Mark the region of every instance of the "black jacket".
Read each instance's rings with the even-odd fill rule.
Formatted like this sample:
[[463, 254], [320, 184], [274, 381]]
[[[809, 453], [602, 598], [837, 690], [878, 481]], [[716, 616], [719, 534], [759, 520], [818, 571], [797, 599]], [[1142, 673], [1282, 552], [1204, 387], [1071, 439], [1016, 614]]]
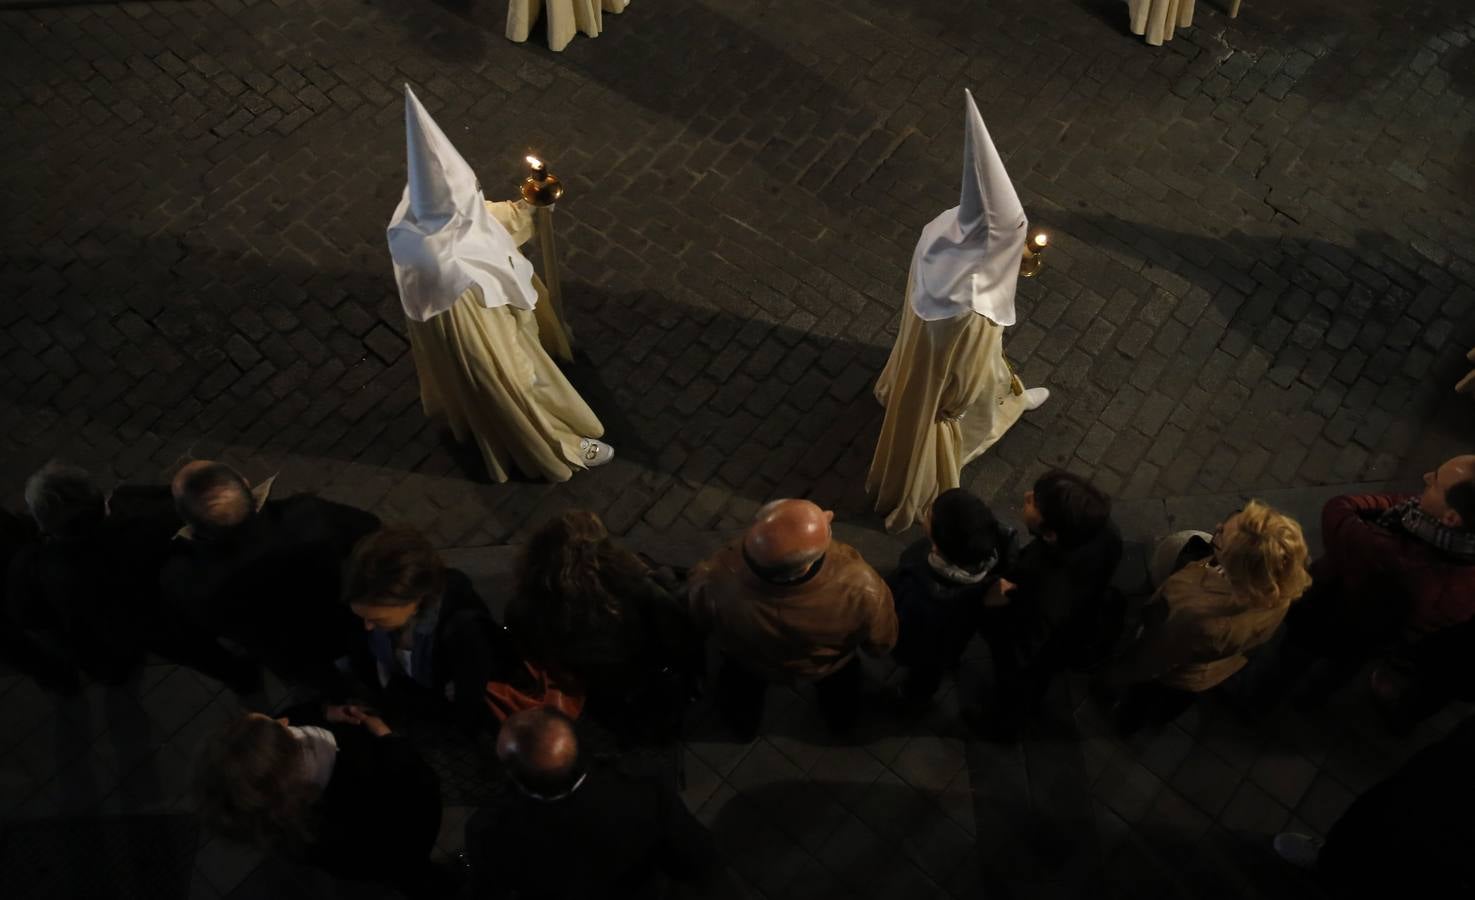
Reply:
[[[390, 685], [394, 691], [412, 696], [422, 712], [448, 717], [469, 733], [496, 729], [497, 723], [486, 701], [486, 686], [489, 681], [510, 681], [522, 687], [521, 657], [515, 651], [505, 628], [498, 623], [465, 573], [449, 568], [433, 637], [432, 687], [426, 688], [396, 674]], [[353, 666], [358, 679], [372, 690], [379, 685], [377, 664], [370, 648], [369, 636], [360, 623], [352, 652]]]
[[379, 528], [379, 518], [367, 512], [309, 495], [298, 495], [282, 500], [269, 500], [252, 518], [227, 537], [213, 541], [177, 539], [171, 542], [173, 551], [160, 576], [167, 608], [209, 634], [235, 642], [289, 681], [308, 677], [347, 653], [362, 624], [340, 601], [343, 564], [357, 540]]
[[1005, 653], [1016, 667], [1054, 669], [1088, 666], [1106, 653], [1119, 628], [1117, 604], [1111, 602], [1110, 582], [1122, 556], [1122, 542], [1116, 527], [1110, 523], [1087, 543], [1067, 551], [1038, 537], [1025, 546], [1003, 577], [1016, 585], [1007, 605], [989, 610], [983, 627], [996, 656]]
[[360, 725], [329, 724], [321, 718], [321, 709], [287, 711], [293, 725], [318, 725], [331, 731], [339, 745], [332, 774], [314, 808], [314, 840], [304, 851], [305, 860], [347, 879], [381, 881], [409, 887], [425, 878], [442, 816], [439, 779], [407, 738], [395, 733], [377, 738]]
[[691, 815], [673, 789], [660, 781], [633, 776], [612, 768], [594, 769], [574, 794], [552, 802], [529, 797], [508, 783], [494, 804], [475, 813], [466, 824], [466, 852], [473, 871], [471, 895], [479, 900], [587, 900], [591, 898], [649, 898], [658, 872], [682, 882], [703, 880], [717, 864], [713, 836]]
[[509, 631], [524, 654], [550, 668], [571, 675], [591, 695], [625, 696], [641, 690], [649, 674], [667, 669], [690, 676], [700, 671], [704, 662], [702, 637], [696, 634], [671, 589], [652, 577], [646, 577], [612, 590], [620, 605], [620, 615], [570, 624], [550, 620], [537, 605], [537, 601], [520, 595], [510, 604], [507, 613]]
[[1458, 725], [1448, 736], [1419, 752], [1392, 776], [1368, 790], [1354, 802], [1330, 830], [1316, 868], [1334, 897], [1380, 897], [1467, 898], [1475, 895], [1475, 869], [1470, 860], [1470, 850], [1475, 844], [1475, 729], [1475, 716]]
[[984, 596], [1012, 561], [1015, 551], [1014, 535], [1010, 531], [1001, 548], [1000, 560], [982, 581], [972, 584], [954, 581], [935, 571], [929, 562], [932, 543], [924, 538], [909, 546], [901, 556], [896, 569], [886, 580], [896, 605], [900, 637], [891, 655], [902, 665], [935, 667], [946, 670], [957, 665], [967, 645], [978, 629]]
[[112, 493], [110, 515], [87, 535], [65, 538], [48, 537], [21, 549], [10, 561], [5, 592], [8, 617], [30, 642], [62, 666], [79, 667], [104, 680], [116, 681], [142, 662], [147, 649], [164, 650], [173, 644], [164, 638], [169, 630], [160, 611], [158, 577], [170, 536], [177, 527], [168, 487], [121, 486]]

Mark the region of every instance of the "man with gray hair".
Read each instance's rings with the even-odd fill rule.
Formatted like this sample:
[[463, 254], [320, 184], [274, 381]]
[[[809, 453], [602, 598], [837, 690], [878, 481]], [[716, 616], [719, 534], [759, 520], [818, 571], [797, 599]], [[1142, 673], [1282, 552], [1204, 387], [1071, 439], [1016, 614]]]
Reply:
[[64, 538], [82, 537], [100, 528], [109, 511], [107, 499], [85, 469], [53, 459], [32, 475], [26, 482], [24, 494], [27, 507], [41, 532], [49, 537]]
[[768, 682], [814, 681], [821, 709], [832, 728], [843, 732], [853, 724], [859, 705], [861, 670], [854, 657], [859, 650], [880, 658], [894, 646], [898, 628], [891, 592], [884, 581], [853, 547], [832, 539], [833, 514], [806, 500], [784, 499], [762, 506], [748, 532], [693, 569], [689, 578], [689, 610], [697, 627], [715, 632], [725, 659], [718, 684], [718, 704], [724, 718], [743, 740], [757, 736]]
[[166, 492], [162, 487], [120, 486], [109, 497], [86, 470], [54, 459], [28, 478], [24, 493], [27, 506], [43, 540], [20, 551], [11, 561], [6, 579], [7, 618], [33, 660], [57, 688], [75, 685], [78, 670], [103, 682], [116, 683], [128, 678], [150, 648], [193, 664], [202, 661], [182, 649], [181, 635], [161, 620], [157, 600], [157, 577], [172, 526]]

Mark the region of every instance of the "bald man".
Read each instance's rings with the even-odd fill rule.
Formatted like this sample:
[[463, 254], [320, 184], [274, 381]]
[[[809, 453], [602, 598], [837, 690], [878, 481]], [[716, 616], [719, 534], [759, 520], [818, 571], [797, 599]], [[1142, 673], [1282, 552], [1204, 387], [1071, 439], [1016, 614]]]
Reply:
[[340, 600], [342, 566], [357, 540], [379, 528], [379, 518], [367, 512], [305, 493], [278, 500], [269, 496], [272, 478], [255, 487], [233, 467], [214, 460], [197, 460], [184, 465], [170, 484], [176, 509], [183, 522], [159, 579], [167, 608], [199, 629], [231, 643], [290, 683], [333, 683], [333, 662], [345, 656], [362, 634], [362, 628]]
[[1319, 701], [1355, 673], [1368, 658], [1397, 644], [1412, 642], [1475, 618], [1475, 455], [1461, 455], [1425, 474], [1422, 493], [1353, 495], [1338, 496], [1325, 505], [1322, 515], [1324, 554], [1312, 566], [1313, 586], [1288, 616], [1289, 635], [1295, 647], [1331, 661], [1302, 699]]
[[832, 539], [833, 514], [806, 500], [784, 499], [764, 505], [745, 534], [693, 569], [689, 578], [689, 606], [692, 619], [702, 629], [714, 632], [725, 658], [718, 685], [718, 708], [740, 739], [751, 740], [758, 732], [767, 684], [800, 680], [815, 682], [821, 708], [831, 727], [844, 732], [854, 722], [859, 700], [861, 669], [855, 658], [858, 651], [879, 657], [888, 653], [897, 639], [897, 622], [889, 587], [853, 547]]
[[235, 469], [225, 464], [209, 460], [194, 460], [182, 466], [171, 482], [171, 491], [179, 514], [184, 523], [179, 536], [191, 539], [223, 539], [253, 516], [265, 501], [271, 484], [271, 478], [258, 490], [254, 492], [249, 481]]
[[572, 722], [556, 711], [540, 708], [513, 714], [501, 725], [495, 749], [511, 783], [492, 804], [473, 815], [466, 824], [466, 854], [472, 870], [472, 898], [539, 898], [543, 900], [585, 900], [589, 898], [646, 898], [665, 895], [655, 885], [661, 876], [683, 882], [704, 882], [716, 866], [716, 850], [710, 833], [691, 815], [671, 785], [611, 768], [584, 765]]

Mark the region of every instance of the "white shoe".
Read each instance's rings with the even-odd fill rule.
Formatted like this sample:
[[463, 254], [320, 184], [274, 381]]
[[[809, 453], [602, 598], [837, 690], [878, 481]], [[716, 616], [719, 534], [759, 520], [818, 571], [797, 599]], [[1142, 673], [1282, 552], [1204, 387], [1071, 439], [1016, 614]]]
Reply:
[[1023, 394], [1026, 404], [1025, 411], [1031, 411], [1037, 409], [1047, 401], [1050, 395], [1050, 391], [1046, 388], [1040, 387], [1026, 389]]
[[1301, 869], [1310, 869], [1315, 867], [1324, 842], [1307, 835], [1296, 833], [1280, 833], [1273, 840], [1273, 846], [1277, 854], [1286, 862]]
[[585, 438], [580, 440], [579, 453], [585, 468], [593, 468], [609, 463], [614, 457], [614, 448], [607, 443], [597, 440]]

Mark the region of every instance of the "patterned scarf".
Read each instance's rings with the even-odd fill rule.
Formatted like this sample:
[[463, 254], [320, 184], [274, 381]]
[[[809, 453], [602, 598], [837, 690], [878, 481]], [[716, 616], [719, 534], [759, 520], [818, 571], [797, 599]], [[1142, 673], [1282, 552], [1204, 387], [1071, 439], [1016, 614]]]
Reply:
[[1419, 509], [1419, 498], [1412, 498], [1385, 511], [1375, 519], [1378, 524], [1391, 530], [1401, 530], [1415, 537], [1438, 550], [1466, 564], [1475, 564], [1475, 531], [1451, 528]]

